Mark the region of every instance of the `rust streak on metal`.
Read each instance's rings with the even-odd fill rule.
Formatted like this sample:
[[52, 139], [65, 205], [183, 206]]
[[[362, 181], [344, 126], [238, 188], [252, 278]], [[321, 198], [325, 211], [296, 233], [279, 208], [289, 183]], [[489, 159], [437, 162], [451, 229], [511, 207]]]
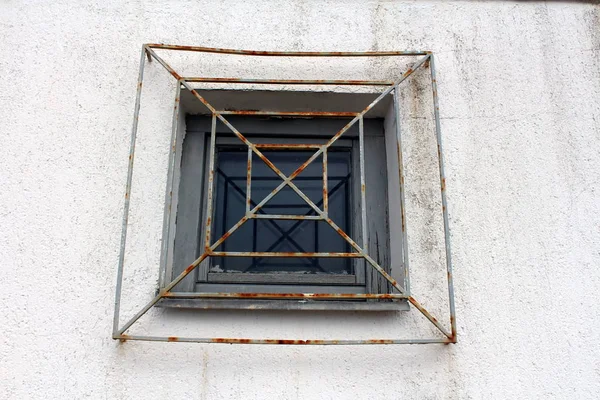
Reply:
[[215, 53], [237, 55], [264, 56], [285, 57], [371, 57], [394, 56], [415, 56], [432, 54], [430, 51], [377, 51], [355, 52], [305, 52], [283, 51], [268, 51], [246, 50], [239, 50], [196, 46], [176, 45], [163, 44], [159, 43], [149, 43], [145, 45], [150, 48], [169, 50], [191, 51], [196, 52]]
[[196, 265], [192, 264], [188, 266], [185, 271], [187, 273], [191, 272], [191, 270], [192, 270], [196, 267], [194, 266]]
[[401, 213], [401, 227], [403, 234], [405, 231], [405, 214], [403, 213]]
[[268, 144], [257, 144], [253, 145], [257, 148], [271, 149], [317, 149], [322, 147], [322, 145], [318, 144], [284, 144], [274, 143], [270, 143]]
[[265, 111], [251, 110], [235, 110], [233, 111], [221, 111], [218, 113], [226, 115], [228, 114], [237, 115], [245, 115], [249, 116], [256, 115], [288, 116], [310, 117], [319, 116], [342, 117], [353, 117], [357, 115], [357, 112], [320, 111], [271, 111], [263, 110]]
[[179, 338], [175, 336], [169, 336], [167, 339], [168, 342], [178, 342], [179, 340]]
[[366, 341], [368, 342], [366, 343], [373, 344], [393, 344], [393, 342], [392, 340], [380, 339], [371, 339]]
[[234, 78], [221, 78], [217, 77], [213, 78], [207, 77], [186, 77], [182, 78], [187, 82], [202, 83], [225, 83], [260, 84], [266, 84], [268, 85], [275, 84], [306, 85], [341, 85], [386, 86], [390, 86], [395, 83], [392, 81], [380, 81], [358, 80], [322, 80], [324, 79], [308, 80], [280, 79], [256, 79]]
[[213, 251], [210, 255], [217, 257], [280, 257], [285, 258], [289, 257], [312, 258], [361, 258], [365, 256], [361, 253], [325, 252], [242, 252], [224, 251], [226, 252]]

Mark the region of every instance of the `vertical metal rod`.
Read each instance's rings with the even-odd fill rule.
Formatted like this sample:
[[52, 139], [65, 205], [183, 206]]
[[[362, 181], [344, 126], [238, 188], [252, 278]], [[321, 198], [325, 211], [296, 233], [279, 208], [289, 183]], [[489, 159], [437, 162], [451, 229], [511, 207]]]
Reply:
[[246, 192], [246, 214], [248, 215], [250, 211], [251, 203], [251, 185], [252, 163], [252, 155], [253, 151], [249, 146], [248, 148], [247, 173]]
[[126, 181], [125, 197], [121, 235], [120, 252], [119, 257], [115, 295], [115, 307], [113, 319], [113, 338], [118, 334], [118, 329], [120, 313], [120, 305], [122, 286], [125, 252], [129, 209], [134, 161], [136, 139], [138, 127], [140, 105], [146, 54], [146, 48], [145, 44], [142, 48], [138, 77], [133, 123], [131, 134], [128, 170]]
[[168, 164], [167, 179], [165, 197], [165, 205], [163, 223], [162, 245], [160, 265], [162, 273], [159, 278], [159, 287], [163, 286], [165, 281], [168, 257], [168, 253], [170, 237], [170, 229], [172, 209], [173, 193], [173, 187], [175, 168], [175, 164], [177, 141], [178, 118], [180, 99], [181, 83], [178, 79], [176, 90], [173, 110], [172, 127]]
[[365, 155], [364, 150], [364, 121], [362, 115], [359, 121], [359, 164], [360, 174], [361, 196], [361, 212], [362, 234], [362, 244], [363, 250], [366, 254], [368, 251], [367, 225], [366, 206], [366, 193], [365, 170], [365, 166], [364, 159]]
[[329, 197], [328, 188], [328, 160], [327, 149], [325, 148], [322, 153], [322, 160], [323, 164], [322, 168], [323, 180], [323, 207], [324, 215], [327, 216], [328, 214], [328, 195]]
[[[257, 248], [257, 234], [258, 228], [257, 223], [258, 225], [258, 221], [257, 219], [253, 219], [252, 224], [253, 222], [252, 229], [252, 251], [254, 252], [258, 251]], [[252, 269], [256, 267], [259, 259], [253, 257], [251, 267]]]
[[408, 241], [407, 225], [406, 220], [405, 188], [404, 184], [405, 182], [403, 162], [403, 153], [400, 122], [399, 86], [397, 84], [394, 89], [394, 96], [393, 94], [396, 135], [397, 159], [398, 163], [399, 185], [400, 207], [401, 220], [402, 238], [402, 253], [403, 259], [402, 263], [404, 267], [404, 284], [407, 295], [411, 293], [409, 266]]
[[[328, 184], [327, 177], [328, 179], [327, 164], [327, 151], [325, 150], [322, 156], [322, 200], [324, 216], [328, 214]], [[319, 225], [320, 221], [314, 221], [314, 252], [319, 252]], [[320, 262], [316, 259], [312, 259], [311, 263], [316, 269], [320, 268], [315, 265]]]
[[[368, 253], [367, 221], [366, 210], [366, 193], [365, 170], [365, 166], [364, 159], [365, 155], [364, 146], [364, 120], [362, 116], [359, 120], [359, 165], [361, 200], [360, 199], [361, 215], [361, 227], [362, 245], [364, 253]], [[365, 272], [367, 262], [365, 258], [364, 265]]]
[[209, 173], [208, 188], [207, 201], [206, 222], [205, 245], [205, 251], [207, 251], [210, 246], [211, 237], [212, 217], [213, 202], [214, 180], [215, 147], [216, 139], [216, 114], [213, 113], [212, 117], [211, 130], [210, 150], [209, 161]]
[[[221, 235], [225, 233], [226, 225], [227, 227], [228, 207], [228, 200], [229, 180], [225, 178], [224, 183], [225, 187], [224, 188], [224, 193], [222, 201], [223, 212], [222, 213], [222, 231]], [[227, 243], [223, 242], [221, 251], [226, 251]], [[225, 264], [226, 260], [223, 260], [223, 265]]]
[[439, 109], [438, 93], [434, 59], [433, 54], [430, 57], [430, 67], [434, 108], [434, 113], [437, 145], [441, 195], [443, 219], [444, 224], [445, 246], [449, 301], [450, 314], [451, 332], [453, 342], [456, 342], [456, 325], [455, 306], [453, 280], [453, 273], [450, 244], [450, 238], [448, 214], [447, 208], [446, 187], [446, 183], [444, 167], [442, 142]]

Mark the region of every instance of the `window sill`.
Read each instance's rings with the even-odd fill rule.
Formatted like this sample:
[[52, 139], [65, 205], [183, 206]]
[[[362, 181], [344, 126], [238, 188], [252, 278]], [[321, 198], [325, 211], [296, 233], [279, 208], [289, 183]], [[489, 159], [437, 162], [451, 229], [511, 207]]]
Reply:
[[367, 311], [384, 312], [409, 311], [409, 306], [407, 300], [383, 301], [379, 302], [373, 301], [353, 301], [345, 300], [341, 301], [311, 300], [277, 300], [237, 299], [169, 299], [163, 298], [157, 303], [157, 307], [168, 308], [218, 310], [304, 310], [308, 311], [312, 310], [331, 311]]

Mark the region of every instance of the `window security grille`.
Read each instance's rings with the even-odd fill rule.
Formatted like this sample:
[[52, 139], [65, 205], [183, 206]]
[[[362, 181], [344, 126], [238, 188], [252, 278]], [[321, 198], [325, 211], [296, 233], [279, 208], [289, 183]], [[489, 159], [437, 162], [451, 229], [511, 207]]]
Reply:
[[[127, 178], [123, 229], [116, 292], [113, 338], [123, 340], [170, 341], [212, 343], [296, 344], [315, 345], [456, 343], [456, 330], [452, 270], [438, 101], [433, 55], [429, 52], [374, 52], [350, 53], [262, 52], [154, 44], [143, 45], [132, 135], [130, 161]], [[369, 255], [365, 239], [367, 235], [366, 207], [361, 208], [362, 243], [355, 241], [347, 232], [346, 221], [342, 220], [342, 226], [335, 222], [330, 215], [333, 204], [328, 186], [328, 168], [343, 169], [344, 159], [332, 157], [331, 146], [356, 124], [359, 128], [359, 172], [361, 204], [365, 204], [366, 189], [364, 158], [364, 115], [382, 99], [393, 91], [416, 70], [428, 66], [431, 73], [445, 240], [450, 319], [449, 331], [411, 295], [408, 268], [408, 249], [405, 235], [402, 245], [403, 251], [404, 282], [398, 282]], [[212, 114], [212, 125], [209, 150], [209, 163], [205, 242], [205, 251], [180, 274], [160, 290], [158, 294], [120, 328], [119, 319], [127, 227], [135, 145], [144, 68], [147, 56], [149, 61], [155, 60], [178, 81], [175, 108], [176, 115], [181, 87], [189, 90]], [[406, 299], [442, 333], [443, 338], [421, 339], [319, 340], [257, 339], [135, 336], [124, 334], [135, 322], [162, 299], [185, 298], [247, 298], [264, 299]], [[301, 57], [383, 57], [422, 56], [397, 81], [287, 80], [232, 79], [222, 78], [182, 77], [162, 58], [153, 49], [258, 56]], [[386, 279], [394, 293], [180, 293], [172, 291], [176, 285], [197, 268], [209, 256], [220, 260], [220, 268], [245, 270], [258, 269], [269, 271], [271, 258], [291, 258], [309, 260], [308, 267], [318, 270], [323, 268], [318, 259], [333, 258], [341, 260], [335, 267], [340, 271], [350, 271], [348, 259], [361, 259]], [[191, 86], [192, 82], [380, 86], [386, 89], [361, 112], [319, 112], [233, 111], [217, 110]], [[285, 252], [272, 251], [277, 246], [271, 246], [264, 250], [253, 247], [250, 252], [227, 251], [226, 242], [234, 233], [253, 220], [321, 221], [329, 225], [338, 236], [330, 240], [343, 240], [344, 251], [332, 252], [320, 251], [317, 243], [307, 249], [299, 245], [297, 251]], [[309, 116], [343, 116], [352, 118], [350, 122], [323, 144], [255, 144], [228, 121], [228, 115], [248, 115]], [[217, 161], [216, 126], [217, 120], [226, 125], [245, 147], [244, 151], [220, 151], [219, 160], [230, 158], [229, 167], [237, 163], [245, 173], [245, 179], [234, 171], [225, 171], [224, 165]], [[225, 231], [226, 224], [217, 225], [210, 217], [215, 213], [226, 213], [231, 207], [224, 197], [234, 193], [242, 185], [246, 185], [245, 212], [231, 228]], [[279, 214], [266, 204], [284, 189], [293, 191], [304, 203], [287, 207], [286, 214]], [[404, 231], [404, 184], [399, 127], [396, 123], [399, 165], [401, 213]], [[282, 151], [294, 151], [308, 159], [297, 168], [287, 170], [286, 158], [280, 157]], [[279, 184], [274, 185], [256, 165], [258, 158], [277, 176]], [[322, 177], [312, 173], [298, 178], [317, 158], [321, 160]], [[322, 201], [315, 203], [306, 193], [315, 190], [316, 181], [322, 181]], [[265, 194], [261, 201], [254, 202], [250, 195], [253, 191]], [[172, 172], [174, 160], [172, 151], [168, 183], [172, 192]], [[246, 264], [234, 261], [238, 257], [250, 257]], [[343, 202], [334, 205], [338, 210], [349, 206]], [[346, 178], [343, 173], [337, 179], [343, 182]], [[222, 201], [214, 203], [214, 198], [220, 196]], [[393, 112], [399, 112], [396, 104]]]

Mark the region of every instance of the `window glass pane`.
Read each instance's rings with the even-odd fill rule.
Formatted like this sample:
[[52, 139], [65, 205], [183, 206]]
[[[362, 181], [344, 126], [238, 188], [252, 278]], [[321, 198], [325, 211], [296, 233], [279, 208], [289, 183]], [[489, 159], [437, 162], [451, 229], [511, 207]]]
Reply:
[[[347, 242], [324, 221], [296, 220], [261, 220], [253, 219], [248, 221], [226, 240], [216, 251], [251, 252], [352, 252]], [[218, 149], [216, 165], [215, 209], [213, 231], [213, 240], [217, 240], [245, 215], [247, 153], [246, 149]], [[262, 273], [269, 272], [292, 273], [319, 273], [352, 274], [352, 258], [284, 258], [262, 257], [212, 257], [211, 272], [231, 272]], [[351, 151], [328, 151], [328, 162], [329, 216], [346, 232], [351, 233]], [[318, 215], [298, 194], [287, 185], [259, 210], [258, 214], [301, 215]], [[269, 195], [283, 181], [261, 159], [253, 154], [251, 198], [253, 207]], [[292, 182], [322, 210], [323, 203], [322, 159], [320, 155]], [[315, 151], [264, 151], [265, 156], [286, 175], [289, 175], [313, 155]]]

